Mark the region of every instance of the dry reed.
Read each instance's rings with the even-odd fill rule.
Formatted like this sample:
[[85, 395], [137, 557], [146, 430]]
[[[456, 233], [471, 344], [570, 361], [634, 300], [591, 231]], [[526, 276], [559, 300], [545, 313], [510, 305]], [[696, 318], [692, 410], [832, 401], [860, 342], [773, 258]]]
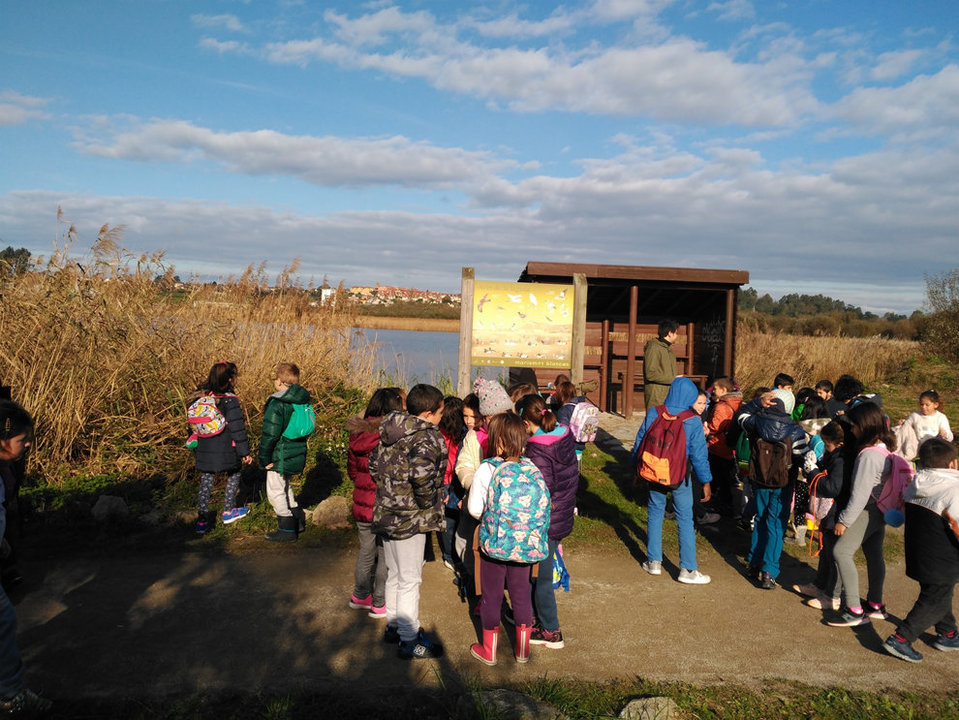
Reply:
[[741, 325], [737, 330], [736, 353], [737, 380], [744, 391], [750, 392], [757, 387], [770, 385], [777, 372], [785, 372], [794, 377], [796, 388], [814, 385], [819, 379], [829, 379], [833, 381], [843, 373], [851, 374], [868, 386], [874, 383], [885, 382], [901, 371], [911, 357], [919, 353], [919, 342], [879, 338], [816, 337], [757, 332]]
[[56, 484], [69, 472], [124, 473], [191, 465], [191, 454], [183, 450], [186, 398], [206, 377], [214, 361], [231, 360], [239, 366], [236, 390], [252, 430], [258, 429], [264, 400], [272, 391], [271, 374], [277, 361], [293, 361], [302, 368], [302, 384], [312, 391], [319, 415], [341, 400], [336, 393], [344, 386], [368, 388], [372, 380], [372, 352], [351, 353], [350, 331], [353, 321], [350, 313], [311, 304], [308, 294], [293, 284], [295, 264], [282, 271], [270, 287], [262, 266], [216, 284], [191, 283], [174, 293], [173, 269], [164, 266], [162, 254], [135, 257], [119, 245], [122, 228], [103, 227], [88, 257], [76, 259], [69, 254], [77, 235], [70, 225], [47, 262], [28, 272], [3, 281], [0, 305], [0, 378], [13, 388], [13, 397], [33, 413], [37, 424], [32, 466]]

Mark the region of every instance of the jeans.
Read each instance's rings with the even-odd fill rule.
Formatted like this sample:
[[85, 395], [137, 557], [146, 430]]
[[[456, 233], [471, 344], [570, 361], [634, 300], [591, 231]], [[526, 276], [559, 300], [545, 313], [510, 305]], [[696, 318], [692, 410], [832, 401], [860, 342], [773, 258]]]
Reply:
[[756, 486], [753, 491], [756, 504], [756, 514], [749, 555], [749, 563], [754, 566], [761, 565], [761, 569], [774, 579], [778, 577], [780, 571], [779, 562], [782, 550], [785, 527], [789, 515], [792, 490], [790, 486], [783, 488], [765, 488]]
[[847, 608], [860, 606], [860, 595], [858, 571], [853, 558], [855, 551], [861, 547], [867, 563], [868, 590], [867, 601], [878, 604], [882, 603], [885, 568], [883, 549], [885, 530], [885, 519], [874, 503], [870, 503], [847, 530], [837, 539], [834, 549], [834, 555], [839, 576], [843, 586], [843, 593]]
[[679, 536], [680, 568], [692, 571], [698, 569], [696, 555], [695, 534], [692, 509], [693, 501], [692, 487], [690, 482], [684, 482], [673, 490], [666, 491], [652, 484], [649, 487], [647, 537], [647, 552], [648, 560], [662, 562], [662, 529], [667, 497], [666, 493], [671, 491]]
[[549, 552], [547, 557], [539, 563], [538, 576], [534, 582], [533, 601], [536, 619], [539, 625], [549, 631], [554, 631], [560, 628], [553, 585], [553, 556], [556, 552], [559, 544], [558, 540], [549, 539]]
[[834, 533], [832, 528], [822, 530], [822, 541], [815, 584], [824, 594], [834, 598], [839, 598], [842, 588], [838, 586], [838, 574], [835, 563], [834, 550], [837, 538]]
[[10, 698], [22, 689], [23, 668], [16, 640], [17, 628], [17, 621], [14, 608], [4, 590], [0, 586], [0, 699]]
[[277, 517], [291, 517], [293, 509], [298, 507], [290, 485], [291, 476], [283, 475], [272, 470], [267, 470], [266, 489], [267, 497]]
[[453, 563], [453, 545], [457, 522], [460, 514], [460, 510], [449, 508], [445, 508], [445, 530], [437, 534], [443, 560]]
[[480, 575], [482, 592], [480, 610], [481, 622], [484, 629], [491, 630], [500, 626], [504, 588], [509, 588], [510, 600], [516, 625], [532, 625], [533, 618], [530, 591], [530, 575], [531, 565], [527, 564], [503, 562], [480, 555]]
[[387, 569], [387, 578], [385, 588], [386, 619], [388, 624], [396, 626], [401, 640], [405, 642], [411, 642], [417, 637], [420, 626], [419, 621], [419, 602], [426, 534], [421, 533], [402, 540], [384, 538], [382, 543]]
[[372, 594], [374, 607], [382, 607], [385, 603], [385, 588], [387, 576], [387, 567], [384, 555], [382, 540], [370, 530], [370, 523], [356, 522], [360, 545], [355, 567], [353, 596], [362, 599]]
[[956, 620], [952, 611], [954, 584], [945, 585], [920, 583], [920, 593], [915, 604], [898, 628], [897, 632], [911, 642], [915, 641], [924, 630], [934, 624], [937, 634], [945, 634], [957, 630]]

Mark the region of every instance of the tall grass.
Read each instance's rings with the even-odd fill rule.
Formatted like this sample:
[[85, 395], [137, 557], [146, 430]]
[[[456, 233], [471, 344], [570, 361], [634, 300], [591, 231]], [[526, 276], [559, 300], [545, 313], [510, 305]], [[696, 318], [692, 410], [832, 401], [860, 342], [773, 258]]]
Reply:
[[739, 384], [747, 392], [759, 386], [769, 386], [777, 372], [786, 372], [794, 377], [796, 388], [814, 385], [820, 378], [834, 380], [844, 373], [852, 374], [867, 386], [888, 381], [901, 372], [910, 360], [920, 352], [919, 342], [879, 338], [817, 337], [758, 332], [741, 325], [737, 329], [736, 352], [736, 371]]
[[173, 268], [164, 265], [162, 254], [134, 256], [120, 246], [122, 228], [103, 227], [88, 255], [77, 259], [71, 253], [77, 234], [72, 226], [62, 234], [49, 260], [26, 273], [4, 280], [0, 292], [0, 378], [13, 388], [13, 397], [35, 415], [36, 431], [32, 466], [56, 484], [68, 473], [132, 472], [190, 464], [190, 454], [183, 452], [185, 399], [206, 377], [213, 363], [225, 359], [239, 366], [236, 390], [252, 427], [258, 427], [264, 400], [272, 390], [271, 373], [277, 361], [295, 361], [302, 370], [302, 384], [312, 392], [320, 416], [341, 404], [343, 386], [369, 388], [372, 382], [372, 352], [350, 352], [350, 313], [311, 305], [307, 294], [294, 285], [295, 263], [268, 283], [263, 266], [214, 284], [191, 283], [174, 293]]

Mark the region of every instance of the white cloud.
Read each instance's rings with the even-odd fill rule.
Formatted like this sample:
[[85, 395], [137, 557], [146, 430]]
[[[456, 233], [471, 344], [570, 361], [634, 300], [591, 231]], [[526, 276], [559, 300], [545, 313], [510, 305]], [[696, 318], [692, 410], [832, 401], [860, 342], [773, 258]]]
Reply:
[[914, 140], [935, 137], [946, 137], [955, 139], [956, 129], [959, 125], [959, 65], [948, 65], [934, 75], [921, 75], [898, 87], [878, 88], [859, 88], [850, 93], [835, 106], [834, 111], [838, 116], [848, 121], [864, 132], [887, 135], [896, 140]]
[[922, 58], [925, 53], [919, 50], [903, 50], [884, 53], [880, 55], [870, 73], [873, 80], [882, 81], [892, 80], [908, 73], [917, 62]]
[[246, 44], [235, 41], [220, 41], [213, 38], [205, 37], [200, 40], [198, 46], [202, 48], [212, 50], [218, 53], [223, 54], [232, 53], [237, 54], [247, 52], [248, 48]]
[[247, 32], [247, 28], [243, 24], [235, 15], [229, 14], [211, 15], [195, 14], [190, 16], [192, 22], [196, 27], [205, 28], [222, 28], [234, 32]]
[[23, 95], [14, 91], [0, 91], [0, 127], [21, 125], [33, 119], [40, 119], [48, 117], [41, 108], [50, 103], [50, 99], [32, 96]]
[[516, 166], [514, 162], [497, 158], [486, 152], [440, 147], [399, 136], [376, 138], [357, 138], [293, 136], [267, 130], [221, 133], [183, 121], [155, 120], [143, 123], [130, 118], [104, 119], [100, 118], [88, 128], [75, 129], [75, 145], [81, 152], [100, 157], [147, 162], [153, 161], [187, 163], [202, 161], [217, 163], [234, 173], [289, 176], [320, 186], [353, 186], [394, 185], [424, 187], [446, 187], [481, 181], [494, 172]]
[[734, 21], [755, 18], [755, 10], [752, 4], [749, 0], [725, 0], [722, 2], [711, 2], [707, 7], [707, 11], [716, 13], [719, 20], [730, 21]]

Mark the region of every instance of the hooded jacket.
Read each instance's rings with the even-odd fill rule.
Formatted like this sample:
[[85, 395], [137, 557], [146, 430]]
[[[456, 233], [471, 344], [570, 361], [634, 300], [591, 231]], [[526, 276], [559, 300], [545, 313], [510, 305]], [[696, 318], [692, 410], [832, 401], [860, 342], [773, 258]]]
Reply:
[[935, 584], [951, 584], [959, 582], [959, 471], [951, 469], [936, 469], [921, 469], [904, 491], [905, 507], [905, 543], [906, 575], [922, 583]]
[[285, 476], [295, 475], [303, 471], [306, 462], [308, 437], [299, 438], [294, 440], [281, 436], [293, 415], [293, 404], [312, 404], [309, 392], [298, 384], [291, 384], [286, 390], [275, 393], [268, 398], [264, 411], [263, 427], [259, 451], [259, 459], [262, 466], [273, 464], [271, 470]]
[[[708, 460], [708, 454], [701, 416], [695, 414], [684, 421], [684, 430], [686, 438], [686, 451], [688, 463], [692, 466], [699, 481], [703, 484], [711, 482], [712, 478]], [[677, 377], [671, 383], [664, 405], [670, 414], [677, 415], [684, 410], [690, 409], [698, 398], [699, 390], [689, 377]], [[637, 433], [632, 452], [632, 468], [636, 468], [639, 449], [643, 438], [649, 428], [658, 416], [659, 407], [654, 407], [649, 410]]]
[[535, 464], [542, 474], [551, 499], [551, 511], [548, 534], [549, 540], [560, 541], [572, 531], [574, 519], [574, 511], [579, 480], [579, 473], [575, 442], [571, 431], [568, 427], [558, 426], [563, 428], [563, 434], [541, 433], [528, 438], [524, 455]]
[[436, 426], [418, 417], [397, 411], [385, 416], [380, 425], [380, 442], [369, 457], [369, 471], [376, 485], [376, 492], [372, 524], [373, 531], [394, 540], [407, 539], [417, 534], [445, 530], [445, 518], [441, 491], [447, 462], [447, 447], [440, 431]]
[[739, 425], [749, 434], [751, 441], [760, 438], [768, 442], [778, 442], [785, 441], [791, 444], [793, 455], [803, 455], [809, 449], [805, 431], [786, 413], [782, 400], [775, 397], [769, 407], [763, 407], [759, 397], [743, 405], [737, 418]]
[[198, 472], [214, 473], [237, 470], [241, 467], [242, 458], [250, 454], [250, 448], [246, 430], [244, 413], [236, 396], [232, 394], [216, 395], [216, 405], [226, 420], [227, 424], [225, 429], [215, 436], [199, 437], [195, 453], [195, 465]]
[[372, 523], [376, 491], [376, 486], [369, 472], [369, 456], [380, 442], [380, 425], [382, 418], [378, 417], [367, 418], [355, 417], [347, 420], [346, 429], [349, 434], [347, 460], [347, 474], [354, 484], [352, 513], [356, 522]]

